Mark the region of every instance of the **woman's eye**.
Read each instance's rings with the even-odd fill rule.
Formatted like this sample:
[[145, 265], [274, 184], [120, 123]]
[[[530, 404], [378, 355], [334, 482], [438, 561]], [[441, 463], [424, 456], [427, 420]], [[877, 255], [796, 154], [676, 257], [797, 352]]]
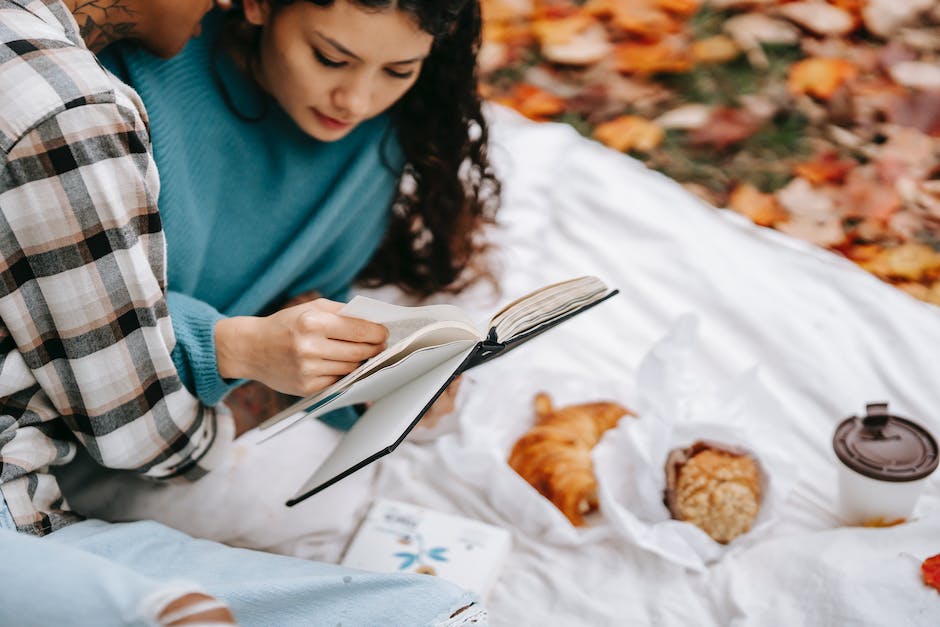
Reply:
[[342, 67], [348, 64], [344, 61], [336, 61], [329, 58], [324, 55], [318, 50], [314, 49], [314, 54], [317, 61], [326, 67], [335, 68]]
[[401, 79], [406, 79], [411, 78], [414, 74], [414, 70], [407, 71], [401, 72], [386, 68], [385, 70], [388, 75], [394, 78]]

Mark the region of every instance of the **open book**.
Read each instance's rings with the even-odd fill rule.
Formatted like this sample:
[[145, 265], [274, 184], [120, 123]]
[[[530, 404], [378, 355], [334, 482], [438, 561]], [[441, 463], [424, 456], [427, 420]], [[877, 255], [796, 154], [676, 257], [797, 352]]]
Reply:
[[312, 396], [305, 398], [262, 423], [260, 429], [279, 434], [305, 417], [316, 417], [345, 406], [369, 403], [369, 408], [339, 442], [334, 450], [287, 504], [293, 505], [322, 490], [395, 449], [454, 378], [466, 370], [507, 352], [560, 323], [616, 294], [598, 278], [587, 276], [544, 287], [510, 303], [492, 318], [485, 331], [480, 331], [462, 310], [452, 305], [405, 307], [357, 296], [340, 311], [341, 315], [366, 319], [385, 325], [389, 332], [387, 348], [332, 385]]

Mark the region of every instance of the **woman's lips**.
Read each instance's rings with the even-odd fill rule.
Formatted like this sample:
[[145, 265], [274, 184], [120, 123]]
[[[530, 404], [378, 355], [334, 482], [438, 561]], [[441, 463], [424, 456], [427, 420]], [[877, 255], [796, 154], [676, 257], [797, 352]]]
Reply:
[[311, 108], [320, 123], [330, 129], [339, 130], [347, 128], [351, 126], [351, 123], [342, 121], [328, 116], [322, 113], [315, 108]]

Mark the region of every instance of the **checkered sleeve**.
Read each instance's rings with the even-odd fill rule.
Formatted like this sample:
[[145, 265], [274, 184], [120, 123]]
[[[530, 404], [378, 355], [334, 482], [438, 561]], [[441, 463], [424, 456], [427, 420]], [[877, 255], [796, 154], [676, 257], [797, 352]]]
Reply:
[[110, 468], [135, 470], [155, 479], [198, 478], [217, 462], [231, 437], [230, 415], [202, 404], [183, 387], [170, 355], [175, 342], [165, 296], [165, 242], [156, 205], [159, 184], [146, 127], [138, 112], [109, 97], [91, 97], [71, 102], [23, 135], [6, 155], [0, 188], [0, 318], [10, 334], [3, 342], [16, 350], [37, 383], [37, 394], [46, 398], [35, 406], [50, 405], [72, 433], [99, 463]]

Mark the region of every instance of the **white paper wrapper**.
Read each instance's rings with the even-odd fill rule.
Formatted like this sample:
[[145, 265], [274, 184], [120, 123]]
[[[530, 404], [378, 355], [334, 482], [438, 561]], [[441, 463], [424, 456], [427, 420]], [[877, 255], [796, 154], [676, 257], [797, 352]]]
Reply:
[[[636, 385], [640, 419], [633, 424], [621, 424], [607, 434], [594, 450], [595, 473], [598, 477], [600, 508], [616, 530], [627, 540], [672, 561], [694, 570], [702, 570], [728, 552], [751, 544], [765, 535], [780, 515], [785, 501], [795, 482], [797, 470], [777, 447], [774, 436], [775, 424], [765, 409], [776, 403], [761, 383], [756, 368], [726, 380], [719, 380], [707, 365], [698, 335], [698, 320], [692, 316], [683, 316], [675, 324], [669, 334], [652, 348], [639, 367]], [[745, 449], [757, 459], [762, 471], [762, 501], [759, 513], [751, 530], [726, 545], [719, 544], [693, 524], [672, 520], [663, 500], [665, 487], [665, 462], [671, 449], [688, 447], [699, 439]]]
[[[780, 513], [782, 504], [795, 482], [796, 470], [774, 446], [775, 436], [766, 408], [777, 403], [760, 383], [755, 369], [725, 381], [715, 381], [703, 358], [695, 317], [680, 317], [670, 333], [652, 348], [640, 365], [636, 383], [603, 378], [591, 379], [557, 370], [527, 369], [523, 372], [501, 372], [496, 361], [484, 371], [466, 374], [456, 403], [460, 429], [440, 439], [441, 462], [454, 474], [475, 487], [513, 527], [534, 541], [562, 546], [575, 546], [613, 535], [690, 569], [701, 570], [730, 551], [748, 545], [765, 535]], [[587, 525], [578, 528], [509, 466], [507, 460], [515, 441], [534, 424], [533, 398], [540, 390], [549, 393], [555, 407], [598, 401], [615, 401], [639, 413], [639, 418], [624, 417], [616, 428], [609, 430], [594, 450], [594, 464], [599, 486], [600, 511], [586, 517]], [[666, 457], [672, 448], [685, 447], [700, 439], [745, 448], [757, 458], [763, 471], [762, 507], [752, 530], [723, 546], [691, 524], [672, 520], [663, 502]]]
[[[526, 536], [541, 542], [564, 546], [578, 545], [614, 533], [601, 514], [588, 515], [585, 527], [575, 528], [562, 513], [510, 467], [507, 462], [511, 449], [518, 438], [535, 424], [533, 399], [540, 390], [549, 393], [554, 407], [602, 400], [615, 401], [635, 411], [635, 403], [631, 402], [631, 385], [622, 381], [606, 380], [588, 380], [556, 370], [528, 369], [523, 373], [517, 371], [511, 374], [499, 371], [498, 360], [481, 373], [470, 372], [464, 375], [457, 401], [457, 414], [461, 423], [460, 432], [442, 437], [439, 443], [442, 460], [451, 472], [472, 485], [506, 518], [506, 522]], [[627, 416], [621, 421], [633, 423], [637, 420]]]

